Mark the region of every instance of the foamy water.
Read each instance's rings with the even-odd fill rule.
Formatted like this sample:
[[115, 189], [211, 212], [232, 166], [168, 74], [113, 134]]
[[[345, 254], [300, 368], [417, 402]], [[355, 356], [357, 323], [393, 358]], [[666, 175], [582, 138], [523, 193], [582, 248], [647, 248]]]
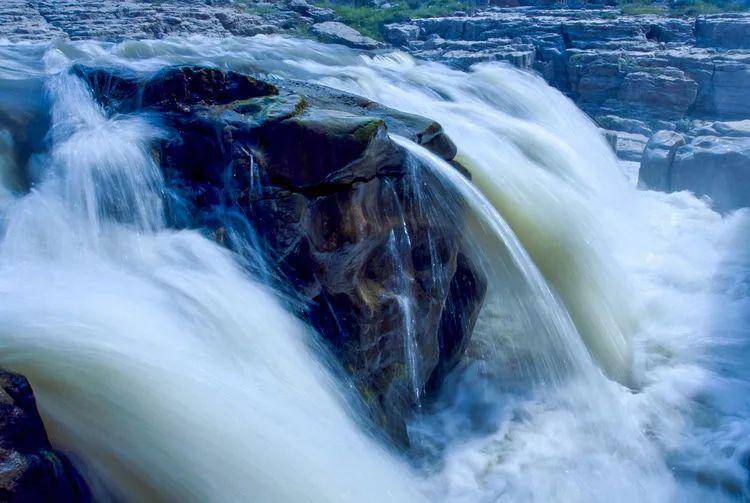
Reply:
[[[746, 210], [722, 217], [692, 195], [637, 191], [595, 127], [571, 102], [537, 78], [500, 64], [479, 65], [467, 74], [395, 53], [372, 57], [341, 48], [282, 38], [257, 37], [252, 39], [179, 39], [111, 45], [85, 42], [54, 47], [0, 45], [0, 108], [52, 110], [51, 145], [26, 167], [13, 163], [5, 136], [0, 135], [0, 208], [4, 233], [0, 252], [0, 330], [0, 365], [30, 377], [53, 441], [82, 462], [103, 493], [138, 500], [201, 501], [413, 501], [421, 497], [442, 501], [708, 501], [747, 499], [750, 446], [748, 384], [750, 218]], [[156, 118], [143, 116], [106, 117], [74, 78], [56, 75], [75, 61], [150, 71], [175, 63], [209, 64], [279, 78], [311, 80], [438, 120], [459, 147], [459, 160], [472, 172], [473, 186], [455, 174], [447, 164], [403, 139], [396, 139], [413, 153], [416, 169], [436, 173], [473, 212], [470, 232], [490, 274], [490, 289], [468, 353], [435, 402], [409, 424], [415, 449], [407, 457], [391, 453], [363, 432], [343, 386], [330, 376], [325, 351], [316, 346], [314, 333], [285, 309], [280, 299], [239, 267], [235, 257], [191, 231], [172, 232], [160, 220], [163, 183], [146, 151], [164, 133]], [[22, 172], [35, 183], [31, 193], [15, 182]]]

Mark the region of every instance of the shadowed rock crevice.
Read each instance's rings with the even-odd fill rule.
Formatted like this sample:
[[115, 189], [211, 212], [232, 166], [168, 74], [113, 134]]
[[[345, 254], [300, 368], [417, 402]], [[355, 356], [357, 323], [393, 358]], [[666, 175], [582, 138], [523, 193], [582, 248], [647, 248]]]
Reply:
[[24, 377], [6, 372], [0, 370], [0, 501], [12, 503], [53, 502], [68, 503], [84, 503], [92, 500], [86, 484], [65, 455], [52, 449], [39, 414], [31, 387]]

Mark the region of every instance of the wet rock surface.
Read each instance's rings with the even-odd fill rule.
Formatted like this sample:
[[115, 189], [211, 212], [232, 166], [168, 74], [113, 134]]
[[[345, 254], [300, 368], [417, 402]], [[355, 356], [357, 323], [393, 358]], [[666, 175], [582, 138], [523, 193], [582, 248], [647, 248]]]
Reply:
[[317, 85], [288, 81], [268, 84], [243, 75], [204, 68], [173, 68], [148, 77], [112, 74], [79, 66], [73, 70], [88, 82], [98, 100], [114, 113], [143, 107], [160, 113], [174, 135], [159, 146], [158, 157], [172, 193], [171, 218], [174, 225], [205, 228], [207, 234], [244, 256], [249, 268], [269, 282], [290, 285], [307, 305], [303, 314], [322, 335], [354, 383], [377, 423], [398, 443], [407, 444], [404, 419], [457, 362], [468, 341], [484, 297], [486, 281], [464, 241], [461, 204], [453, 201], [387, 134], [393, 132], [407, 136], [449, 160], [457, 149], [435, 121], [391, 110], [364, 99]]
[[26, 378], [0, 370], [0, 500], [5, 502], [22, 503], [50, 502], [73, 503], [87, 502], [91, 500], [87, 486], [65, 455], [54, 450], [49, 443], [42, 421], [37, 410], [34, 394]]

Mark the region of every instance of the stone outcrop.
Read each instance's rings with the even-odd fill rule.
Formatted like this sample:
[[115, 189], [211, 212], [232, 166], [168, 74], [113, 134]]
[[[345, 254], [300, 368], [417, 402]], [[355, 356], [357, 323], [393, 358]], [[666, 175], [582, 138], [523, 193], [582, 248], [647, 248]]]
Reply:
[[[612, 135], [617, 135], [618, 154], [625, 159], [638, 161], [648, 136], [661, 129], [680, 130], [690, 126], [686, 118], [722, 120], [749, 118], [750, 113], [750, 14], [739, 13], [704, 16], [697, 18], [670, 18], [656, 15], [628, 16], [608, 9], [546, 9], [538, 8], [489, 9], [472, 16], [463, 15], [415, 20], [386, 26], [382, 32], [386, 40], [418, 57], [440, 61], [461, 69], [486, 61], [505, 61], [521, 68], [535, 71], [572, 98]], [[643, 123], [638, 131], [631, 130], [632, 121]]]
[[399, 443], [407, 443], [404, 420], [421, 396], [437, 386], [463, 353], [483, 300], [486, 282], [463, 240], [462, 207], [443, 194], [441, 188], [388, 135], [388, 131], [407, 136], [449, 160], [457, 150], [437, 122], [394, 111], [367, 100], [317, 85], [290, 81], [270, 85], [246, 75], [201, 68], [171, 68], [142, 81], [126, 74], [114, 75], [81, 66], [74, 70], [89, 83], [97, 99], [114, 113], [148, 108], [160, 113], [175, 135], [161, 144], [157, 155], [174, 198], [169, 210], [173, 226], [202, 227], [213, 238], [245, 256], [249, 267], [270, 282], [288, 286], [307, 304], [303, 315], [316, 327], [351, 378], [378, 423]]
[[383, 46], [379, 42], [369, 37], [364, 36], [354, 29], [342, 23], [334, 21], [326, 21], [320, 23], [314, 24], [311, 31], [321, 40], [325, 42], [339, 44], [358, 49], [366, 49], [364, 50], [376, 49]]
[[639, 182], [641, 185], [654, 190], [667, 191], [671, 191], [671, 168], [674, 162], [677, 149], [686, 144], [686, 140], [684, 136], [673, 131], [662, 130], [658, 132], [650, 138], [646, 145], [639, 174]]
[[648, 141], [639, 174], [639, 182], [643, 187], [668, 192], [686, 190], [693, 192], [697, 195], [710, 198], [712, 207], [721, 212], [731, 211], [738, 208], [750, 206], [750, 121], [716, 122], [709, 124], [699, 124], [684, 135], [669, 131], [659, 131]]
[[91, 500], [87, 486], [68, 459], [61, 453], [54, 450], [50, 444], [36, 406], [35, 400], [31, 387], [25, 378], [0, 370], [0, 500], [8, 503], [42, 502], [83, 503]]

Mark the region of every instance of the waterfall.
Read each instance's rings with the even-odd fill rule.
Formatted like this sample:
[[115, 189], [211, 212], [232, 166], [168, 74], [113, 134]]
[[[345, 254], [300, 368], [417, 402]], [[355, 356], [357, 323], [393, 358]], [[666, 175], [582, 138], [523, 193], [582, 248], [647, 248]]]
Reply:
[[[251, 38], [181, 38], [113, 44], [58, 42], [51, 46], [0, 46], [0, 105], [50, 111], [51, 128], [44, 147], [19, 164], [11, 137], [0, 131], [0, 366], [29, 376], [53, 444], [71, 454], [102, 499], [145, 501], [624, 501], [741, 501], [749, 498], [750, 380], [745, 363], [750, 352], [749, 212], [720, 216], [691, 194], [636, 191], [593, 123], [566, 98], [538, 78], [501, 64], [481, 64], [464, 73], [394, 52], [377, 55], [287, 38], [262, 36]], [[287, 310], [287, 289], [266, 278], [260, 243], [248, 238], [231, 253], [194, 231], [169, 230], [162, 215], [169, 195], [149, 149], [167, 133], [157, 117], [146, 113], [108, 116], [66, 69], [74, 62], [151, 72], [171, 64], [205, 64], [259, 74], [269, 79], [309, 81], [368, 97], [385, 105], [438, 120], [458, 146], [458, 161], [471, 173], [471, 182], [443, 160], [404, 138], [391, 136], [411, 156], [415, 178], [443, 185], [415, 184], [422, 199], [449, 192], [466, 211], [465, 237], [489, 275], [487, 297], [466, 355], [433, 401], [425, 401], [407, 426], [414, 446], [409, 454], [392, 453], [368, 433], [346, 385], [331, 376], [332, 363], [311, 329]], [[412, 377], [421, 371], [409, 334], [414, 320], [404, 317], [404, 350]], [[396, 230], [390, 238], [395, 270], [407, 259], [400, 250], [410, 234]], [[230, 240], [253, 232], [230, 232], [253, 223], [226, 213]], [[401, 310], [410, 311], [409, 278], [399, 277]], [[25, 191], [22, 170], [33, 186]], [[424, 393], [412, 380], [415, 398]]]
[[0, 248], [0, 365], [30, 377], [51, 439], [79, 461], [98, 498], [137, 501], [415, 501], [419, 498], [405, 468], [358, 429], [342, 388], [328, 375], [325, 352], [318, 348], [311, 330], [284, 309], [272, 293], [246, 276], [230, 253], [192, 231], [175, 232], [164, 228], [161, 203], [164, 188], [148, 147], [162, 132], [149, 116], [106, 116], [75, 76], [57, 75], [49, 81], [52, 118], [49, 153], [43, 158], [43, 178], [34, 190], [10, 204], [4, 217], [8, 223]]

